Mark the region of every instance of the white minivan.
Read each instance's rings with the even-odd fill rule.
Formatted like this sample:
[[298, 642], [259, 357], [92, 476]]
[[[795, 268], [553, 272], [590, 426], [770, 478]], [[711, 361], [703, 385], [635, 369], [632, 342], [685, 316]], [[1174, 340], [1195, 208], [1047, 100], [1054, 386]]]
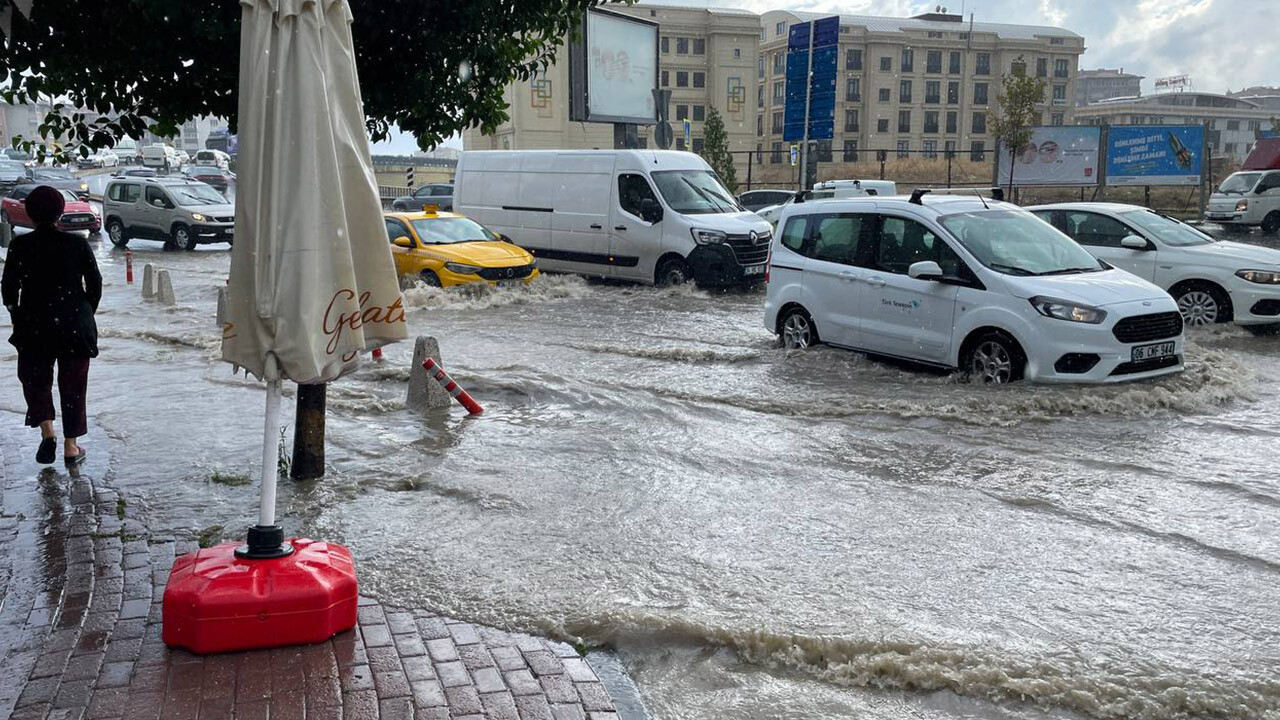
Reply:
[[1173, 299], [1158, 286], [1102, 263], [1049, 224], [1011, 204], [969, 196], [923, 196], [918, 192], [911, 197], [867, 197], [790, 204], [773, 245], [766, 298], [765, 325], [793, 349], [821, 343], [960, 370], [985, 383], [1005, 383], [1024, 378], [1044, 382], [1121, 382], [1180, 372], [1183, 368], [1183, 320]]
[[142, 163], [144, 167], [155, 168], [161, 168], [167, 170], [178, 166], [178, 157], [175, 149], [167, 145], [161, 144], [151, 144], [142, 149]]
[[1274, 234], [1280, 231], [1280, 170], [1246, 170], [1234, 173], [1226, 178], [1209, 199], [1204, 219], [1218, 223], [1228, 228], [1260, 227], [1264, 233]]
[[687, 152], [639, 150], [535, 150], [526, 151], [464, 151], [458, 165], [454, 190], [454, 208], [533, 253], [543, 271], [565, 272], [661, 285], [678, 283], [691, 278], [703, 286], [717, 287], [762, 281], [772, 232], [768, 223], [743, 208], [702, 158]]

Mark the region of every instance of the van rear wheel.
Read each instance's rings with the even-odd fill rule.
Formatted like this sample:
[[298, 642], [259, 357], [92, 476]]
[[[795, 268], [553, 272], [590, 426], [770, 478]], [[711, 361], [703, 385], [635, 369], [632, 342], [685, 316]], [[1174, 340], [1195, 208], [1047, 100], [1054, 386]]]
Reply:
[[1271, 211], [1264, 219], [1261, 225], [1263, 233], [1271, 235], [1280, 231], [1280, 211]]
[[820, 343], [817, 328], [808, 312], [803, 307], [793, 307], [786, 311], [779, 325], [780, 330], [779, 334], [783, 347], [787, 349], [805, 349]]

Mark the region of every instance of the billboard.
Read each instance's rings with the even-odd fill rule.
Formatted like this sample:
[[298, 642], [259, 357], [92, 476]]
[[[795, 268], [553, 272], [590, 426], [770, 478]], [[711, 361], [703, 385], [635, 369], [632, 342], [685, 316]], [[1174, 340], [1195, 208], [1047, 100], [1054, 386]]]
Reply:
[[1099, 153], [1101, 128], [1096, 126], [1048, 126], [1032, 128], [1031, 142], [1024, 146], [1011, 164], [1006, 145], [1000, 143], [997, 150], [998, 184], [1008, 186], [1012, 169], [1013, 184], [1018, 186], [1083, 185], [1096, 185], [1098, 181]]
[[658, 88], [658, 25], [649, 21], [600, 10], [590, 10], [586, 14], [581, 41], [570, 46], [570, 118], [575, 121], [617, 123], [654, 124], [657, 118], [653, 91]]
[[1195, 125], [1183, 126], [1111, 126], [1109, 130], [1106, 185], [1111, 186], [1136, 185], [1197, 185], [1201, 180], [1204, 131], [1203, 127]]

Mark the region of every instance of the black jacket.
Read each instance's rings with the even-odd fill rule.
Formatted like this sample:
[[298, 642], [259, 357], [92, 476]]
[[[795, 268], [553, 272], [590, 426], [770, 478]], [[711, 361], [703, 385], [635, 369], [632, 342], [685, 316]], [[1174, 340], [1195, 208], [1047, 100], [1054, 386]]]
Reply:
[[96, 357], [98, 353], [96, 324], [94, 318], [102, 293], [102, 281], [93, 253], [85, 239], [43, 225], [30, 233], [13, 238], [4, 267], [0, 289], [5, 307], [9, 309], [14, 330], [9, 342], [22, 351], [72, 358]]

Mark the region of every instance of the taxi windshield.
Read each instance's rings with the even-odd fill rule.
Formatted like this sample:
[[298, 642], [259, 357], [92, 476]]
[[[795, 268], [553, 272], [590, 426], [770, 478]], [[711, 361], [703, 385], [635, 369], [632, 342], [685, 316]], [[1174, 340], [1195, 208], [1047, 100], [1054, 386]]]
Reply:
[[1060, 275], [1100, 271], [1105, 268], [1096, 259], [1070, 238], [1030, 213], [1020, 210], [992, 210], [961, 213], [944, 216], [939, 220], [983, 265], [1002, 274], [1022, 276]]
[[499, 237], [478, 223], [468, 218], [457, 217], [453, 218], [424, 218], [411, 220], [414, 229], [425, 244], [446, 244], [479, 241], [496, 241]]

